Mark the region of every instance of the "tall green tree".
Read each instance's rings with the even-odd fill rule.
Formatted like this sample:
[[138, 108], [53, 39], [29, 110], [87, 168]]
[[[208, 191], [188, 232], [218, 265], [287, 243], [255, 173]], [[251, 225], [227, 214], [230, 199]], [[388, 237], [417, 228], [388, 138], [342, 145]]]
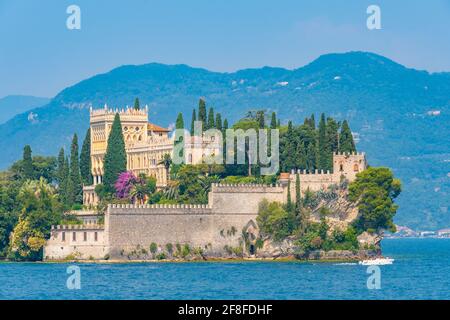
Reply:
[[208, 114], [207, 122], [207, 126], [206, 129], [209, 129], [214, 128], [215, 124], [214, 111], [212, 107], [210, 107]]
[[80, 172], [82, 180], [83, 185], [91, 185], [93, 184], [93, 180], [92, 171], [90, 146], [91, 144], [91, 135], [90, 128], [89, 128], [86, 133], [83, 143], [80, 156]]
[[195, 123], [196, 120], [197, 122], [196, 111], [197, 110], [193, 109], [191, 120], [191, 127], [190, 132], [192, 137], [194, 135]]
[[343, 120], [342, 126], [339, 138], [339, 152], [343, 152], [348, 153], [356, 152], [356, 149], [351, 130], [348, 124], [347, 120]]
[[256, 113], [256, 121], [258, 122], [258, 126], [261, 130], [262, 129], [265, 127], [265, 111], [263, 110], [258, 110]]
[[166, 181], [168, 182], [170, 179], [170, 168], [172, 164], [172, 160], [170, 154], [167, 153], [163, 155], [163, 157], [159, 163], [158, 161], [158, 165], [163, 165], [165, 169], [166, 173]]
[[64, 178], [64, 173], [65, 157], [65, 153], [64, 148], [60, 148], [59, 155], [58, 153], [57, 171], [57, 175], [56, 179], [59, 186], [60, 186]]
[[71, 145], [70, 166], [70, 177], [71, 185], [73, 189], [69, 191], [73, 193], [69, 195], [70, 199], [74, 201], [74, 203], [82, 203], [82, 184], [80, 171], [79, 158], [79, 152], [78, 139], [77, 134], [74, 134]]
[[301, 195], [301, 191], [300, 178], [300, 174], [297, 173], [296, 176], [295, 192], [296, 196], [296, 204], [295, 202], [296, 209], [298, 212], [301, 208], [301, 202], [302, 204]]
[[[181, 145], [181, 149], [179, 152], [179, 157], [180, 155], [181, 159], [184, 159], [184, 142], [183, 140], [184, 138], [184, 130], [183, 131], [183, 133], [179, 134], [181, 133], [176, 132], [175, 138], [174, 140], [174, 144], [178, 146], [180, 144], [183, 144], [183, 145]], [[184, 120], [183, 117], [182, 113], [180, 112], [177, 117], [176, 122], [176, 129], [180, 129], [184, 129]], [[175, 149], [178, 150], [178, 149], [179, 148]]]
[[327, 120], [326, 136], [328, 149], [327, 161], [326, 170], [330, 170], [331, 171], [333, 167], [333, 153], [338, 152], [338, 148], [339, 142], [338, 143], [339, 135], [338, 131], [339, 129], [339, 123], [336, 122], [333, 118], [329, 117]]
[[134, 103], [134, 109], [136, 110], [140, 110], [140, 103], [139, 98], [136, 97]]
[[[58, 188], [59, 189], [58, 191], [61, 203], [63, 203], [66, 208], [70, 208], [73, 204], [73, 200], [69, 199], [68, 194], [69, 194], [68, 189], [70, 177], [70, 164], [69, 159], [66, 155], [62, 166], [61, 175], [61, 180], [60, 184]], [[71, 190], [73, 190], [72, 186], [71, 188], [70, 186]]]
[[328, 163], [328, 156], [329, 150], [327, 142], [326, 129], [326, 122], [324, 113], [322, 113], [320, 118], [318, 132], [318, 140], [317, 161], [317, 168], [324, 170], [326, 170]]
[[112, 126], [111, 131], [108, 138], [108, 143], [104, 163], [104, 180], [103, 180], [105, 191], [109, 193], [114, 193], [114, 185], [120, 173], [125, 172], [127, 168], [127, 160], [123, 135], [122, 131], [122, 127], [119, 114], [117, 113], [114, 118]]
[[226, 119], [224, 119], [223, 126], [223, 130], [226, 131], [229, 127], [228, 120]]
[[199, 105], [198, 120], [201, 121], [202, 121], [202, 126], [203, 126], [202, 130], [205, 130], [207, 127], [207, 118], [206, 103], [204, 99], [202, 97], [199, 101]]
[[288, 212], [292, 212], [293, 207], [291, 195], [291, 181], [289, 178], [288, 183], [287, 190], [287, 194], [286, 211]]
[[222, 122], [221, 115], [220, 113], [216, 113], [215, 129], [216, 128], [218, 130], [222, 130]]
[[175, 126], [177, 130], [178, 129], [184, 129], [184, 122], [182, 113], [180, 112], [177, 117]]
[[32, 151], [30, 146], [26, 145], [23, 150], [23, 178], [26, 179], [33, 179], [34, 177], [34, 172], [32, 158]]
[[296, 155], [295, 157], [296, 149], [296, 136], [294, 130], [292, 121], [289, 121], [287, 131], [285, 135], [283, 135], [282, 144], [282, 150], [281, 155], [283, 160], [282, 164], [282, 171], [289, 171], [296, 167]]
[[277, 128], [277, 124], [276, 113], [274, 112], [272, 112], [271, 119], [270, 127], [271, 129], [275, 129]]

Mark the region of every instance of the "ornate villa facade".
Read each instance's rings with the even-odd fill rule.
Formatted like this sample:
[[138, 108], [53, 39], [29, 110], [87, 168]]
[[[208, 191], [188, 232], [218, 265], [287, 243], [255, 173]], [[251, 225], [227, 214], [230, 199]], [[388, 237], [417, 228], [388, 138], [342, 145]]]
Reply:
[[[173, 137], [169, 136], [170, 130], [159, 126], [148, 121], [148, 105], [143, 109], [137, 110], [133, 108], [126, 107], [125, 109], [112, 109], [105, 105], [104, 109], [90, 110], [91, 150], [92, 176], [93, 174], [94, 184], [90, 186], [84, 186], [83, 191], [83, 201], [84, 205], [94, 205], [99, 201], [94, 191], [96, 185], [102, 183], [104, 172], [104, 157], [106, 152], [108, 137], [111, 130], [115, 114], [118, 113], [120, 117], [125, 144], [125, 148], [127, 156], [127, 170], [131, 171], [136, 175], [143, 174], [156, 177], [157, 183], [157, 187], [160, 188], [167, 185], [167, 175], [165, 167], [160, 162], [166, 153], [172, 156], [173, 150]], [[185, 142], [185, 163], [192, 164], [200, 163], [205, 156], [218, 152], [220, 146], [212, 140], [207, 140], [202, 137], [192, 137]]]

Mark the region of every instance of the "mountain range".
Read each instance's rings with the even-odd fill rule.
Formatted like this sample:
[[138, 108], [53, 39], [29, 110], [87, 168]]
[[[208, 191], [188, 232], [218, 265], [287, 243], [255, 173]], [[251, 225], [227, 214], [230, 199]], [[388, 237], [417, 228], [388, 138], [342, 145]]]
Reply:
[[133, 104], [135, 97], [139, 97], [141, 105], [148, 104], [150, 121], [165, 126], [173, 125], [178, 111], [183, 113], [186, 124], [190, 123], [191, 110], [197, 106], [199, 97], [204, 97], [209, 105], [232, 122], [244, 116], [247, 110], [265, 109], [269, 112], [276, 111], [283, 124], [290, 120], [300, 123], [307, 116], [315, 112], [316, 118], [323, 112], [340, 120], [348, 119], [357, 140], [358, 150], [366, 152], [370, 166], [390, 166], [403, 183], [403, 191], [398, 200], [400, 207], [395, 222], [418, 230], [437, 229], [450, 226], [450, 145], [449, 141], [450, 105], [450, 73], [432, 73], [408, 68], [385, 57], [367, 52], [350, 52], [323, 55], [306, 66], [292, 70], [269, 67], [242, 70], [230, 73], [214, 72], [185, 65], [167, 65], [155, 63], [140, 65], [127, 65], [116, 68], [107, 73], [96, 75], [63, 90], [44, 106], [19, 114], [0, 126], [0, 148], [2, 152], [0, 168], [5, 168], [20, 157], [24, 144], [30, 144], [35, 154], [56, 154], [60, 146], [68, 146], [74, 131], [82, 138], [89, 124], [89, 107], [102, 108], [105, 103], [112, 107], [122, 107]]
[[31, 96], [23, 95], [11, 95], [0, 98], [0, 124], [4, 123], [16, 115], [35, 108], [46, 105], [51, 99], [47, 98]]

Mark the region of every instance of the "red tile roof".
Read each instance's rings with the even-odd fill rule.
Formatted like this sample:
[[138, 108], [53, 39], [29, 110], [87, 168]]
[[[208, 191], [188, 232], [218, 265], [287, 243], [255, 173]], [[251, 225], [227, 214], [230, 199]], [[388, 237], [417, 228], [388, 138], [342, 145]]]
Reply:
[[147, 128], [148, 131], [161, 132], [169, 132], [170, 130], [159, 126], [151, 123], [148, 123]]

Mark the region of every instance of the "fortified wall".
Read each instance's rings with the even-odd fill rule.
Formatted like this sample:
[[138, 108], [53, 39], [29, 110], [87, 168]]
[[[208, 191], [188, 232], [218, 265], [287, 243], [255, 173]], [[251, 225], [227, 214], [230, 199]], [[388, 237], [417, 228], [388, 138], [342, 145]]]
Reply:
[[282, 173], [278, 185], [238, 184], [212, 184], [208, 199], [208, 204], [157, 204], [149, 205], [113, 204], [108, 206], [104, 219], [104, 225], [58, 226], [52, 228], [51, 236], [44, 249], [45, 260], [63, 259], [72, 256], [82, 259], [129, 259], [129, 252], [148, 251], [151, 243], [156, 243], [159, 251], [165, 251], [166, 245], [170, 243], [174, 246], [187, 244], [192, 248], [201, 249], [208, 252], [208, 256], [223, 256], [226, 247], [243, 247], [247, 251], [251, 252], [258, 235], [256, 220], [259, 204], [263, 199], [286, 203], [289, 184], [292, 198], [295, 202], [295, 181], [298, 173], [302, 194], [307, 190], [316, 191], [341, 182], [344, 178], [352, 182], [358, 173], [366, 168], [365, 154], [335, 154], [333, 158], [333, 172], [300, 172]]

